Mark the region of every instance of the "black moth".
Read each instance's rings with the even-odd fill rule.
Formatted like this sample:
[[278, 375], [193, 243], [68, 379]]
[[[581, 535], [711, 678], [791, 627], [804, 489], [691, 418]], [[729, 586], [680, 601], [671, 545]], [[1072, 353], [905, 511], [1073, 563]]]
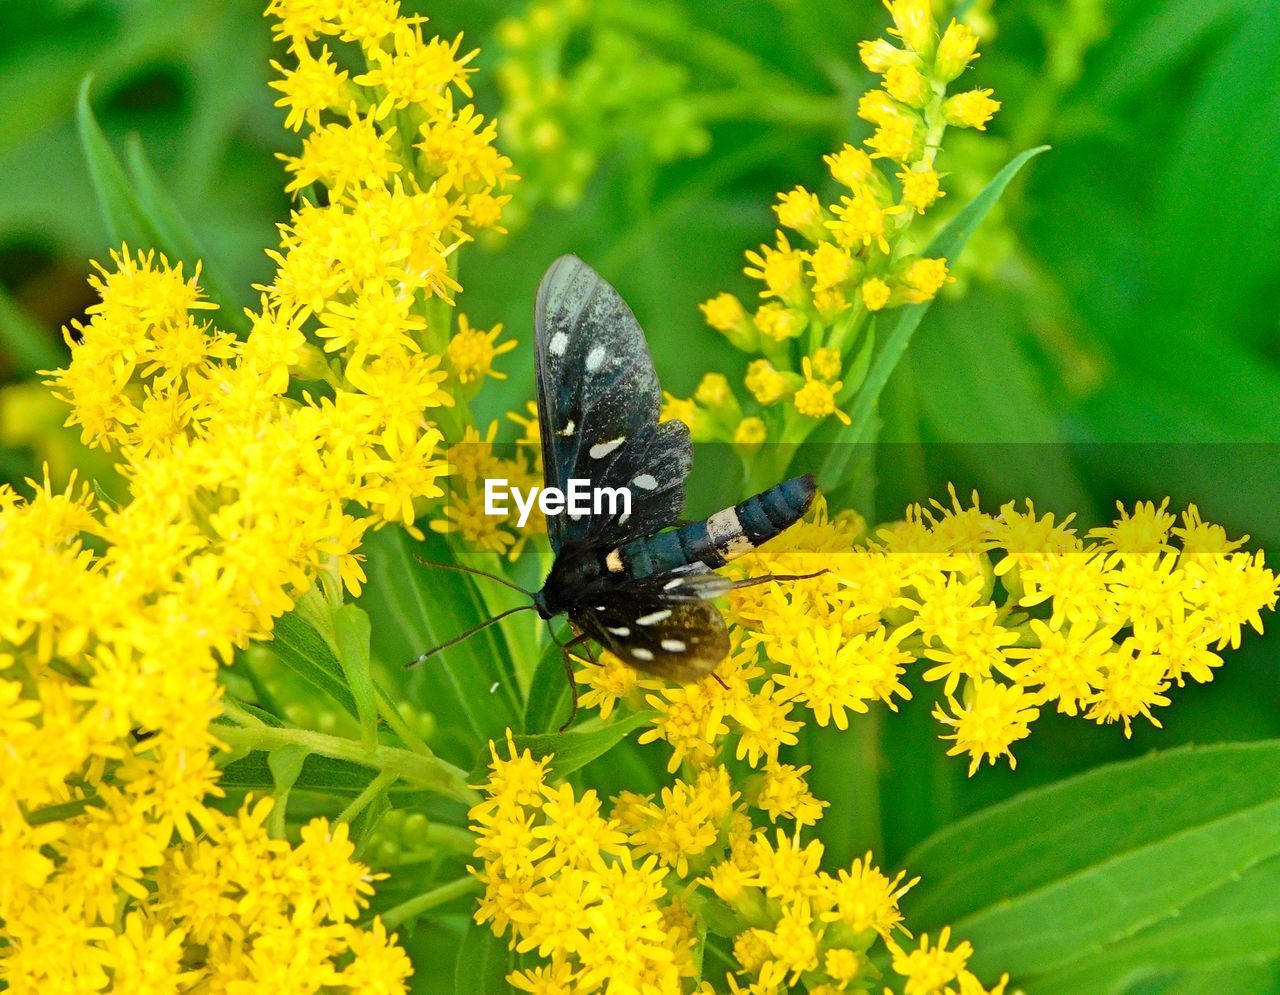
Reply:
[[[631, 493], [631, 514], [575, 515], [566, 511], [547, 520], [554, 562], [541, 590], [531, 594], [534, 607], [545, 620], [566, 613], [577, 634], [567, 647], [590, 639], [641, 671], [686, 683], [709, 675], [730, 650], [725, 623], [713, 601], [736, 584], [712, 570], [777, 535], [804, 515], [817, 492], [811, 474], [790, 479], [704, 520], [675, 527], [684, 503], [684, 483], [693, 462], [689, 428], [677, 419], [659, 423], [661, 391], [643, 333], [627, 304], [593, 269], [576, 257], [564, 256], [552, 264], [540, 284], [535, 307], [537, 392], [545, 487], [566, 490], [569, 480], [590, 480], [592, 487], [628, 488]], [[795, 577], [762, 577], [736, 583], [741, 585]], [[566, 652], [565, 663], [572, 688], [573, 678]]]

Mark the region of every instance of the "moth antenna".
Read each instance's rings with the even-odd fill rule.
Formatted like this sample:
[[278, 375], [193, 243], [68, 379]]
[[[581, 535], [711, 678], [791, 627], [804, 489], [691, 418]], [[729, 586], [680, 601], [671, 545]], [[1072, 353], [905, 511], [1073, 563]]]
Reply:
[[732, 589], [738, 589], [774, 581], [795, 581], [814, 578], [825, 574], [831, 571], [825, 568], [813, 573], [798, 575], [779, 575], [769, 574], [737, 581], [732, 584]]
[[529, 610], [535, 610], [535, 606], [531, 604], [518, 606], [504, 611], [493, 617], [465, 631], [459, 635], [426, 651], [404, 666], [409, 669], [417, 666], [442, 651], [467, 639], [478, 632], [495, 624], [505, 618], [519, 612]]
[[528, 590], [501, 576], [480, 569], [457, 564], [438, 563], [424, 559], [416, 554], [413, 554], [418, 563], [429, 568], [448, 570], [483, 577], [524, 594], [530, 598], [534, 597], [534, 592]]

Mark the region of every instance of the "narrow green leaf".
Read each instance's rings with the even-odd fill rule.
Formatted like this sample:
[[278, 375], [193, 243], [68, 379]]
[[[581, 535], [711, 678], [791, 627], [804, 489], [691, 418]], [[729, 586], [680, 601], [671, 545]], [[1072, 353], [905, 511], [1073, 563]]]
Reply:
[[374, 685], [370, 668], [370, 645], [371, 627], [369, 617], [357, 604], [345, 604], [331, 614], [339, 661], [355, 701], [361, 726], [362, 745], [370, 749], [377, 744], [378, 715]]
[[512, 968], [512, 953], [508, 948], [506, 941], [495, 936], [487, 925], [469, 922], [458, 949], [458, 955], [455, 967], [454, 991], [459, 995], [508, 995], [512, 990], [506, 981], [506, 976]]
[[[565, 732], [514, 736], [517, 753], [529, 749], [535, 757], [553, 756], [550, 767], [557, 778], [565, 777], [606, 753], [636, 729], [652, 721], [656, 713], [651, 710], [644, 710], [615, 719], [607, 724], [588, 723], [585, 728], [574, 728]], [[470, 776], [471, 781], [483, 780], [488, 772], [489, 755], [487, 749]]]
[[[932, 301], [899, 308], [887, 313], [877, 324], [877, 336], [883, 345], [871, 364], [866, 380], [849, 413], [855, 430], [871, 416], [879, 397]], [[922, 255], [956, 259], [973, 233], [1013, 179], [1031, 159], [1047, 150], [1049, 146], [1041, 146], [1023, 152], [1010, 161], [952, 220], [935, 238]]]
[[250, 324], [241, 306], [240, 295], [234, 292], [221, 267], [203, 246], [150, 162], [140, 138], [135, 134], [128, 137], [125, 144], [125, 161], [139, 204], [170, 253], [192, 265], [199, 260], [202, 266], [201, 282], [213, 300], [219, 303], [218, 322], [221, 327], [241, 335], [247, 334]]
[[571, 692], [564, 668], [563, 656], [560, 646], [553, 642], [548, 645], [541, 658], [535, 671], [526, 700], [523, 729], [526, 735], [557, 731], [568, 717], [571, 698]]
[[128, 243], [135, 248], [155, 247], [168, 250], [155, 226], [145, 212], [124, 170], [101, 129], [93, 113], [90, 101], [91, 76], [86, 76], [81, 85], [77, 103], [77, 124], [83, 152], [109, 237], [114, 244]]
[[1027, 793], [956, 824], [931, 838], [903, 862], [923, 879], [904, 904], [909, 919], [926, 931], [949, 923], [976, 947], [974, 963], [980, 974], [1009, 970], [1018, 982], [1124, 956], [1126, 943], [1150, 930], [1154, 951], [1172, 947], [1172, 934], [1160, 935], [1163, 928], [1190, 929], [1178, 938], [1184, 949], [1212, 953], [1215, 932], [1230, 928], [1230, 918], [1214, 901], [1236, 902], [1260, 885], [1250, 876], [1271, 871], [1263, 864], [1280, 854], [1280, 741], [1175, 750], [1101, 768], [1064, 782]]
[[[413, 544], [400, 529], [384, 529], [367, 537], [364, 548], [368, 556], [369, 581], [360, 602], [371, 617], [374, 654], [395, 669], [432, 646], [439, 644], [487, 618], [468, 577], [423, 567], [413, 559]], [[408, 672], [397, 691], [417, 706], [432, 710], [443, 731], [467, 740], [469, 752], [491, 739], [502, 737], [506, 728], [520, 728], [521, 708], [505, 645], [497, 626], [480, 632]], [[433, 537], [420, 553], [425, 558], [439, 562], [452, 562], [445, 543]]]
[[354, 717], [359, 717], [359, 710], [342, 668], [328, 644], [314, 629], [293, 611], [276, 620], [273, 639], [267, 646], [302, 679], [343, 706]]

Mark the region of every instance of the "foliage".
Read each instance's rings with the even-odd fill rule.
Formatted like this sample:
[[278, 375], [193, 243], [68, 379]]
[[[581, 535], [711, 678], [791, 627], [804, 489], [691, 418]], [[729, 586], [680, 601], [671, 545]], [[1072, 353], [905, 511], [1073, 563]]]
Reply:
[[[1043, 2], [810, 5], [562, 0], [441, 7], [275, 1], [265, 22], [255, 3], [56, 4], [0, 13], [7, 113], [0, 127], [0, 476], [0, 641], [6, 780], [3, 976], [14, 987], [186, 989], [556, 991], [649, 980], [660, 990], [957, 991], [1092, 992], [1274, 990], [1275, 744], [1268, 640], [1243, 635], [1276, 600], [1276, 580], [1258, 546], [1280, 542], [1274, 459], [1277, 207], [1264, 196], [1280, 158], [1280, 15], [1271, 4]], [[734, 595], [725, 687], [654, 682], [609, 658], [581, 669], [583, 712], [571, 730], [559, 652], [540, 625], [518, 615], [406, 674], [400, 664], [521, 599], [514, 591], [417, 562], [479, 566], [533, 587], [548, 564], [544, 538], [481, 512], [483, 478], [539, 479], [528, 316], [537, 276], [560, 251], [576, 251], [614, 281], [646, 326], [668, 403], [702, 441], [688, 507], [699, 515], [800, 469], [820, 472], [826, 508], [738, 570], [805, 572], [818, 550], [830, 576]], [[1257, 154], [1226, 154], [1243, 134]]]

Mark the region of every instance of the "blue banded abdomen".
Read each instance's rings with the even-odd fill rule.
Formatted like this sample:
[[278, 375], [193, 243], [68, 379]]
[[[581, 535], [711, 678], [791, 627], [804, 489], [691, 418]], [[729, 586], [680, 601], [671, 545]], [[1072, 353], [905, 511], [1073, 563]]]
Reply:
[[620, 547], [609, 568], [618, 573], [615, 564], [632, 577], [645, 577], [677, 570], [699, 562], [715, 569], [736, 557], [752, 551], [796, 522], [808, 509], [816, 493], [816, 486], [811, 473], [778, 484], [700, 522], [691, 523], [677, 529], [634, 540]]

